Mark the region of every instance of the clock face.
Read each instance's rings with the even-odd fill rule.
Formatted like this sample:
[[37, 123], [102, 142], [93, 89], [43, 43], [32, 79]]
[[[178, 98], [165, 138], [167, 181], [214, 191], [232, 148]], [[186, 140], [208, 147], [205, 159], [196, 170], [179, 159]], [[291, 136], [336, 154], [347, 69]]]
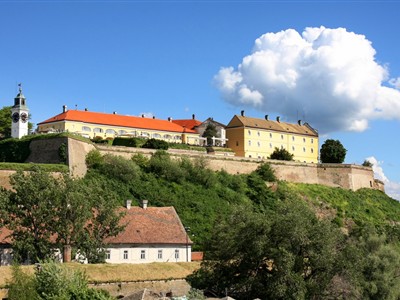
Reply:
[[25, 123], [26, 123], [28, 119], [28, 115], [25, 113], [21, 113], [20, 117], [22, 122]]
[[15, 124], [16, 123], [19, 121], [19, 115], [16, 111], [14, 114], [13, 112], [12, 119]]

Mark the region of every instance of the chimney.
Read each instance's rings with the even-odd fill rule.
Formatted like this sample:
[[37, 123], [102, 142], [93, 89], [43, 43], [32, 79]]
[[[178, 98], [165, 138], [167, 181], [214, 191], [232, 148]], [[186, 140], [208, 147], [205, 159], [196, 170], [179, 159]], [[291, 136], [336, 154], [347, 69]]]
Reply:
[[241, 116], [244, 116], [245, 111], [243, 109], [241, 112]]
[[195, 114], [192, 114], [192, 119], [195, 120]]
[[116, 115], [118, 113], [115, 111], [113, 111], [113, 114]]
[[301, 120], [298, 120], [298, 125], [302, 126], [301, 125]]
[[140, 200], [140, 205], [143, 209], [147, 209], [148, 201], [149, 200]]
[[277, 116], [276, 118], [277, 122], [280, 122], [280, 116]]
[[265, 120], [269, 120], [269, 115], [265, 115]]
[[155, 119], [155, 116], [151, 117], [154, 119]]
[[131, 207], [132, 201], [133, 200], [126, 200], [126, 207], [128, 211]]
[[83, 110], [87, 112], [88, 110], [88, 108], [86, 108]]
[[67, 106], [65, 105], [63, 105], [63, 112], [64, 114], [67, 110]]
[[172, 118], [170, 117], [168, 117], [168, 121], [171, 122], [172, 122]]
[[143, 119], [145, 117], [143, 113], [141, 116]]

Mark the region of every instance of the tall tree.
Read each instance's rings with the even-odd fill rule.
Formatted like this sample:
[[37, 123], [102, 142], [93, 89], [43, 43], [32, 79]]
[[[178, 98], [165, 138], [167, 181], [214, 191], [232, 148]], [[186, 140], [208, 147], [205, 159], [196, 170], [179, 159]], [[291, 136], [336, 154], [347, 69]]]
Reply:
[[11, 106], [4, 106], [4, 107], [0, 109], [0, 137], [7, 138], [11, 137]]
[[322, 163], [343, 163], [345, 159], [346, 153], [347, 151], [339, 140], [327, 139], [324, 143], [321, 148], [320, 153], [320, 158]]
[[208, 146], [212, 145], [213, 140], [212, 139], [213, 137], [217, 137], [217, 130], [215, 125], [211, 123], [209, 123], [204, 131], [202, 136], [206, 138], [207, 138], [207, 144]]
[[[8, 192], [2, 190], [2, 202], [5, 209], [4, 214], [5, 226], [12, 230], [12, 245], [17, 260], [29, 259], [34, 262], [48, 258], [54, 254], [54, 250], [59, 249], [63, 252], [64, 248], [69, 249], [73, 246], [79, 248], [84, 236], [87, 239], [94, 239], [93, 235], [87, 235], [88, 228], [95, 223], [101, 229], [95, 238], [103, 240], [110, 235], [116, 234], [122, 229], [118, 223], [120, 216], [115, 210], [116, 202], [114, 197], [110, 197], [99, 187], [88, 187], [82, 179], [71, 179], [68, 175], [56, 176], [37, 169], [29, 173], [18, 172], [11, 177], [12, 191]], [[101, 216], [103, 223], [96, 220]], [[67, 250], [65, 258], [70, 256]]]

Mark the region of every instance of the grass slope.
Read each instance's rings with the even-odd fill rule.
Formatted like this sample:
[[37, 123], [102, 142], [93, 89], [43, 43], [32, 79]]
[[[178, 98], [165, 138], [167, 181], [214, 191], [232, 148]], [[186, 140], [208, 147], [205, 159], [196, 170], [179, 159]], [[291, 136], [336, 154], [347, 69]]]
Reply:
[[368, 189], [361, 189], [357, 191], [345, 190], [346, 189], [328, 187], [314, 184], [304, 184], [284, 183], [286, 189], [294, 193], [296, 193], [316, 207], [325, 206], [336, 211], [336, 216], [339, 222], [344, 220], [351, 219], [357, 224], [367, 224], [377, 226], [389, 224], [398, 224], [400, 221], [400, 202], [391, 198], [381, 191]]

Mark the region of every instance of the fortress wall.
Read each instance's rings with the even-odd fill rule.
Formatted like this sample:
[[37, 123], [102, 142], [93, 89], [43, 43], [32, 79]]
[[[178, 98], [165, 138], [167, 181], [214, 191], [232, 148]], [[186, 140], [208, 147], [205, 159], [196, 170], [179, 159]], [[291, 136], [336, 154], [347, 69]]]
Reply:
[[72, 139], [68, 139], [68, 163], [71, 176], [82, 177], [87, 173], [87, 168], [85, 160], [86, 158], [86, 154], [95, 149], [95, 147], [91, 144], [83, 142], [78, 140]]
[[[375, 181], [371, 168], [356, 165], [334, 164], [319, 164], [292, 162], [268, 160], [275, 172], [278, 179], [298, 183], [319, 184], [332, 187], [339, 187], [347, 189], [356, 190], [362, 188], [372, 188], [384, 191], [384, 183]], [[119, 146], [95, 145], [68, 138], [68, 150], [69, 155], [68, 159], [71, 173], [75, 176], [83, 176], [87, 172], [85, 161], [86, 154], [93, 149], [98, 149], [102, 155], [107, 154], [119, 155], [129, 159], [135, 154], [140, 153], [149, 158], [156, 150], [152, 149], [132, 148]], [[174, 159], [184, 155], [192, 159], [199, 157], [204, 157], [208, 162], [208, 167], [215, 171], [224, 170], [231, 174], [246, 174], [255, 170], [262, 161], [255, 159], [239, 157], [218, 156], [195, 151], [172, 149], [168, 151]], [[32, 152], [28, 161], [37, 162], [50, 162], [47, 160], [54, 162], [58, 156], [58, 150], [60, 145], [67, 140], [67, 138], [58, 138], [60, 139], [40, 140], [34, 141], [31, 146]]]
[[61, 144], [65, 143], [65, 144], [69, 143], [72, 139], [67, 138], [63, 137], [61, 138], [43, 139], [35, 140], [31, 141], [30, 146], [31, 153], [25, 162], [40, 163], [56, 163], [54, 164], [60, 163], [59, 150]]

